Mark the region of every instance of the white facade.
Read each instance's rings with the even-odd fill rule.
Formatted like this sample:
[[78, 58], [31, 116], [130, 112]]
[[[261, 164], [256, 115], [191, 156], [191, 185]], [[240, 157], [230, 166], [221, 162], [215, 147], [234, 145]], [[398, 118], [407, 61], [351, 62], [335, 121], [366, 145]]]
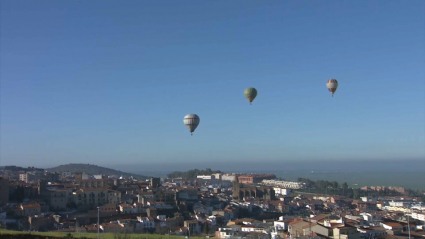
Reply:
[[83, 172], [82, 175], [82, 180], [85, 180], [90, 178], [90, 176], [86, 173]]
[[229, 174], [226, 174], [222, 175], [222, 180], [225, 181], [235, 181], [236, 177], [237, 176]]
[[406, 208], [402, 207], [386, 206], [385, 205], [384, 209], [390, 211], [400, 211], [406, 213], [410, 213], [411, 211], [411, 209]]
[[400, 232], [403, 228], [402, 225], [396, 224], [398, 225], [394, 226], [390, 224], [382, 223], [382, 227], [383, 227], [388, 230], [400, 230]]
[[252, 232], [263, 233], [267, 233], [267, 232], [266, 228], [262, 227], [255, 227], [245, 226], [241, 226], [241, 231], [244, 232]]
[[425, 221], [425, 213], [413, 212], [412, 211], [411, 216], [414, 220], [415, 219], [422, 221]]
[[198, 175], [197, 178], [200, 179], [208, 180], [215, 179], [215, 176], [213, 175]]
[[278, 197], [278, 195], [283, 195], [285, 196], [290, 194], [291, 190], [287, 188], [277, 187], [272, 188], [274, 189], [275, 193]]
[[278, 230], [286, 230], [288, 229], [288, 225], [289, 223], [282, 221], [274, 221], [274, 227]]
[[304, 187], [304, 184], [300, 182], [281, 181], [278, 180], [263, 180], [262, 183], [266, 185], [273, 186], [278, 186], [284, 188], [295, 189], [299, 189]]
[[395, 201], [391, 201], [393, 202], [389, 202], [389, 206], [396, 207], [409, 207], [410, 205], [411, 204], [407, 202], [403, 202], [397, 201], [399, 202]]

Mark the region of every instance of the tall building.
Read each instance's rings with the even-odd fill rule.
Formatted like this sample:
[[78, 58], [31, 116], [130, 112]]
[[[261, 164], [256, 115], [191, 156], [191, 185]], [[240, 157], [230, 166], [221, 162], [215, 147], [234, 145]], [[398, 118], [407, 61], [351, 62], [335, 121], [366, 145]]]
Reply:
[[151, 177], [150, 182], [150, 186], [153, 188], [158, 188], [160, 185], [161, 187], [160, 178], [157, 178]]
[[38, 181], [41, 177], [42, 179], [43, 173], [39, 171], [34, 171], [32, 172], [27, 172], [19, 174], [19, 180], [24, 182], [26, 183], [30, 183], [36, 181]]
[[233, 195], [232, 196], [233, 200], [240, 200], [239, 198], [240, 184], [238, 180], [238, 176], [237, 178], [236, 176], [232, 182], [233, 186], [232, 187], [233, 191]]
[[4, 178], [0, 177], [0, 205], [5, 204], [8, 202], [9, 198], [9, 180], [6, 178]]
[[41, 180], [38, 180], [38, 193], [40, 196], [44, 196], [44, 195], [47, 191], [47, 180], [43, 179], [39, 179]]

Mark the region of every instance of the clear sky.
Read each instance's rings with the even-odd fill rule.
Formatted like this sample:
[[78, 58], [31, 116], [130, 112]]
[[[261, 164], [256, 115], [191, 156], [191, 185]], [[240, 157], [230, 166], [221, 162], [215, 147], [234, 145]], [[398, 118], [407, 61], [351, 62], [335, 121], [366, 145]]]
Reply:
[[[396, 1], [387, 0], [365, 1], [246, 1], [112, 1], [106, 0], [74, 1], [1, 1], [0, 24], [1, 129], [0, 134], [1, 152], [0, 165], [43, 166], [70, 163], [112, 164], [177, 163], [202, 163], [254, 161], [272, 162], [277, 161], [286, 162], [314, 160], [388, 160], [425, 159], [425, 10], [425, 0]], [[183, 123], [183, 116], [193, 112], [200, 116], [200, 124], [192, 137]], [[257, 87], [258, 95], [251, 107], [242, 92], [248, 87]], [[339, 80], [339, 87], [333, 98], [326, 88], [326, 81], [331, 78]]]

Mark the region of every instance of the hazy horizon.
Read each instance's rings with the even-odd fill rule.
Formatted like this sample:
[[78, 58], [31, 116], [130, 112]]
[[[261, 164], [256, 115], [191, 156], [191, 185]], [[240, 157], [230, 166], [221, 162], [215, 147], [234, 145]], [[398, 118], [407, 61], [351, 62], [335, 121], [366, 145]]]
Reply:
[[[190, 169], [201, 169], [210, 168], [214, 170], [229, 171], [240, 169], [244, 171], [267, 170], [277, 170], [276, 167], [284, 167], [288, 170], [309, 170], [315, 168], [321, 170], [326, 169], [330, 170], [363, 171], [380, 171], [388, 169], [401, 169], [411, 171], [423, 171], [422, 167], [412, 167], [412, 165], [420, 165], [425, 167], [425, 159], [382, 160], [371, 160], [359, 159], [357, 160], [268, 160], [254, 161], [234, 160], [230, 161], [226, 160], [202, 161], [197, 162], [189, 161], [178, 161], [170, 160], [166, 162], [145, 161], [134, 164], [123, 162], [113, 164], [105, 162], [100, 164], [89, 162], [66, 162], [50, 161], [50, 163], [42, 162], [26, 164], [8, 164], [0, 166], [9, 166], [11, 165], [23, 167], [29, 167], [50, 168], [66, 164], [89, 164], [122, 170], [130, 170], [132, 171], [141, 169], [149, 171], [156, 171], [160, 170], [171, 171], [186, 171]], [[169, 170], [163, 168], [170, 168]]]

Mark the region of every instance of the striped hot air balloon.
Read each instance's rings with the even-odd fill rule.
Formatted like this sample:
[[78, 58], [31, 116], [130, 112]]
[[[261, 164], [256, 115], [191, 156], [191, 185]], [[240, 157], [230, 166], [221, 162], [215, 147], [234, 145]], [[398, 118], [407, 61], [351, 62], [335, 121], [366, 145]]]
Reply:
[[198, 115], [194, 114], [189, 114], [185, 116], [183, 121], [185, 125], [189, 130], [191, 133], [192, 136], [193, 134], [193, 133], [198, 126], [200, 122], [200, 119]]
[[250, 87], [250, 88], [245, 89], [244, 94], [246, 98], [247, 98], [250, 103], [250, 105], [255, 98], [256, 98], [257, 94], [257, 90], [254, 88]]
[[331, 92], [333, 98], [333, 96], [338, 87], [338, 81], [335, 79], [331, 79], [327, 81], [326, 85], [329, 91], [330, 92]]

